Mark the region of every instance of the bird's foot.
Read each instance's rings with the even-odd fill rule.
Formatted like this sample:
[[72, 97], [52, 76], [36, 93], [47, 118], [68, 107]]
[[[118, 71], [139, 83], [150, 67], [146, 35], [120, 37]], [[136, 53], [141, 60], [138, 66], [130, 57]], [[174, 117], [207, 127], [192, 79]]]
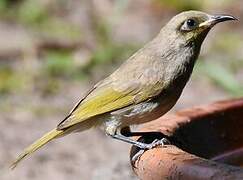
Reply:
[[169, 140], [165, 138], [161, 138], [163, 139], [155, 139], [152, 143], [148, 144], [143, 143], [142, 146], [139, 146], [140, 150], [134, 155], [133, 156], [131, 160], [133, 168], [134, 167], [136, 167], [135, 164], [140, 158], [145, 151], [159, 146], [163, 147], [163, 146], [171, 144]]
[[156, 139], [151, 143], [150, 144], [146, 144], [144, 149], [151, 149], [158, 146], [162, 146], [162, 147], [167, 144], [167, 145], [170, 144], [169, 140], [165, 138], [161, 138], [163, 139]]

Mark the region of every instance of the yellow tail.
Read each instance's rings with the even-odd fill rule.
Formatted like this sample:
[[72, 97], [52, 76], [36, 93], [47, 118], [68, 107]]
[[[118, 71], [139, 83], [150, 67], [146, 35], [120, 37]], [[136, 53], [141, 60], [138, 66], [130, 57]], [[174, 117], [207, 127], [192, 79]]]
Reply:
[[64, 132], [63, 130], [59, 130], [53, 129], [53, 130], [47, 133], [43, 136], [28, 147], [25, 149], [23, 153], [19, 155], [17, 159], [12, 163], [11, 162], [10, 168], [13, 169], [15, 168], [20, 161], [30, 154], [34, 152], [53, 139], [58, 136], [62, 135]]

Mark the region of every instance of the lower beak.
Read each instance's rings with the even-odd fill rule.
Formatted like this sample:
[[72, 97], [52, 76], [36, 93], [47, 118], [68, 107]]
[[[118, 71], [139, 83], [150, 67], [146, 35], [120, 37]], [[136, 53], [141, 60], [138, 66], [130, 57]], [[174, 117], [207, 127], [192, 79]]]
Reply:
[[239, 20], [233, 16], [229, 15], [212, 15], [214, 16], [209, 16], [209, 19], [208, 20], [203, 22], [204, 23], [199, 24], [199, 27], [201, 27], [205, 26], [210, 27], [214, 26], [214, 25], [219, 23], [221, 22], [233, 20]]

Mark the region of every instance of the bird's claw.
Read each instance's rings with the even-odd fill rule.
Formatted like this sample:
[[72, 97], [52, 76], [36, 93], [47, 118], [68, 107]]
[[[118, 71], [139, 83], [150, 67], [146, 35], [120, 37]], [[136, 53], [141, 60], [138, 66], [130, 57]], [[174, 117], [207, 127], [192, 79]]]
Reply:
[[170, 144], [169, 140], [165, 138], [161, 138], [163, 139], [158, 140], [160, 139], [156, 139], [151, 143], [146, 145], [148, 146], [145, 146], [145, 149], [151, 149], [158, 146], [162, 146], [162, 147], [167, 144], [167, 145]]
[[155, 139], [152, 143], [148, 144], [145, 145], [144, 148], [140, 148], [140, 150], [133, 156], [131, 160], [133, 168], [134, 167], [136, 167], [136, 162], [138, 162], [138, 161], [142, 155], [145, 151], [156, 147], [159, 146], [161, 146], [162, 147], [166, 145], [171, 144], [169, 140], [165, 138], [161, 138], [163, 139]]
[[141, 149], [132, 157], [131, 161], [132, 167], [136, 168], [136, 162], [138, 162], [138, 161], [142, 155], [145, 151], [145, 149]]

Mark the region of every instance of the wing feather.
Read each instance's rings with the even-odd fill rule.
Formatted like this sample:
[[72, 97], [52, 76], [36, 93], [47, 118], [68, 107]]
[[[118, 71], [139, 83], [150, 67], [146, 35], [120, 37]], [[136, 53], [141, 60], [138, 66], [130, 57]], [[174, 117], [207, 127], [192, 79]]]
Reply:
[[92, 91], [84, 98], [80, 101], [79, 102], [71, 112], [58, 126], [58, 130], [64, 129], [74, 125], [92, 117], [109, 112], [110, 111], [118, 109], [125, 107], [134, 103], [134, 96], [132, 92], [133, 91], [120, 92], [113, 89], [112, 86], [106, 86], [102, 87], [98, 87], [96, 88]]
[[116, 76], [114, 77], [120, 77], [120, 79], [109, 77], [100, 83], [95, 86], [86, 97], [82, 99], [68, 116], [58, 125], [57, 129], [60, 130], [64, 129], [84, 121], [92, 117], [116, 110], [126, 107], [130, 105], [136, 104], [149, 99], [153, 97], [158, 95], [163, 87], [161, 79], [159, 72], [152, 70], [148, 71], [148, 67], [146, 71], [151, 73], [144, 73], [143, 71], [139, 71], [136, 78], [128, 76], [127, 74], [126, 78], [122, 79], [124, 77]]

